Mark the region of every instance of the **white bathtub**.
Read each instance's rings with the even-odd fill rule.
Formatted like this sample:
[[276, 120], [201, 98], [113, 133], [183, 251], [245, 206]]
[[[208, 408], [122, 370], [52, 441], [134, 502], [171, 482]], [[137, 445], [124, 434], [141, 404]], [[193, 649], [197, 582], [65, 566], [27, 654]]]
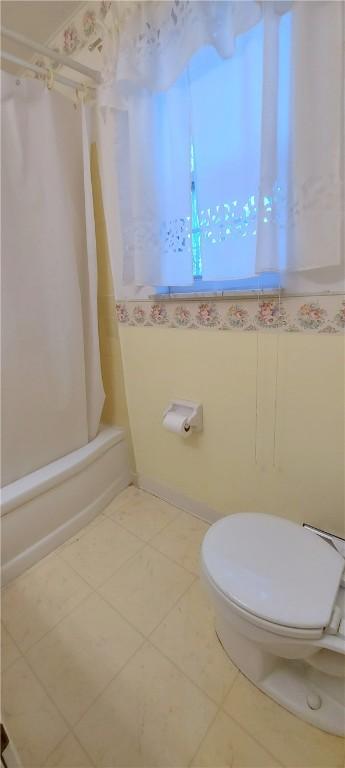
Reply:
[[4, 487], [1, 492], [2, 580], [3, 584], [17, 576], [62, 543], [95, 517], [111, 500], [115, 496], [130, 483], [130, 475], [127, 448], [124, 431], [115, 427], [103, 426], [95, 439], [85, 446], [18, 480]]

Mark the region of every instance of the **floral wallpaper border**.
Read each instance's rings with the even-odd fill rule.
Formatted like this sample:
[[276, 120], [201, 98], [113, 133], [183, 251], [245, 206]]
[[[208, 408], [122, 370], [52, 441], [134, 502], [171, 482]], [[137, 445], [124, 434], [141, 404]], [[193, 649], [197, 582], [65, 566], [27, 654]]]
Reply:
[[203, 301], [187, 300], [181, 302], [177, 300], [161, 301], [126, 301], [115, 303], [114, 309], [118, 322], [123, 325], [137, 327], [158, 327], [196, 329], [210, 329], [226, 331], [263, 331], [276, 330], [293, 333], [308, 332], [326, 334], [339, 334], [345, 330], [345, 297], [334, 295], [318, 297], [297, 297], [250, 299], [226, 299], [217, 301], [207, 300]]

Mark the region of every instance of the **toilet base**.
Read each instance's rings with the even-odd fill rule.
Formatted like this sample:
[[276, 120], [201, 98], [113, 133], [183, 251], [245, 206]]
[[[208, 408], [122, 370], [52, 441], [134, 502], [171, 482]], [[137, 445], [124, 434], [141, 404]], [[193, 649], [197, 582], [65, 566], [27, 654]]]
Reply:
[[306, 661], [297, 661], [278, 657], [268, 653], [245, 637], [233, 630], [229, 631], [229, 624], [222, 625], [222, 620], [218, 616], [216, 624], [216, 633], [225, 651], [231, 660], [250, 681], [266, 694], [290, 712], [324, 731], [340, 736], [344, 736], [344, 680], [321, 674], [308, 665]]

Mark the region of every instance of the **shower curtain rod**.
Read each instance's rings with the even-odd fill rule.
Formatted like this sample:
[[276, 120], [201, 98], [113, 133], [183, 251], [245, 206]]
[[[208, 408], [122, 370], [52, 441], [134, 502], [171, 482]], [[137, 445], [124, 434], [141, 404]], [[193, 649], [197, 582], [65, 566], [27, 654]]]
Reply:
[[[1, 50], [1, 58], [5, 60], [23, 67], [39, 74], [47, 76], [49, 75], [49, 69], [37, 65], [26, 61], [11, 54]], [[53, 75], [53, 79], [59, 82], [64, 85], [77, 89], [82, 87], [83, 83], [76, 81], [54, 72]], [[89, 87], [93, 88], [96, 86], [91, 86]]]
[[97, 83], [102, 83], [101, 73], [83, 64], [76, 62], [67, 56], [57, 52], [47, 46], [33, 41], [20, 33], [11, 30], [1, 25], [0, 29], [0, 33], [4, 36], [38, 52], [59, 63], [71, 69], [73, 69], [92, 79]]

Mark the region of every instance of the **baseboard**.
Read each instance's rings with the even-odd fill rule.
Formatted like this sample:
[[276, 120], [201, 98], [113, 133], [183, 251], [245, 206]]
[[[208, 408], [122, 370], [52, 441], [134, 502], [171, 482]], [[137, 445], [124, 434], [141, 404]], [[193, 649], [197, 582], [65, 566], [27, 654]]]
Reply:
[[128, 475], [118, 478], [99, 496], [88, 506], [63, 524], [22, 552], [14, 558], [2, 566], [1, 573], [2, 586], [21, 574], [66, 541], [96, 517], [112, 500], [117, 495], [128, 486]]
[[212, 524], [224, 516], [210, 507], [203, 502], [190, 498], [179, 491], [168, 487], [152, 479], [142, 475], [132, 473], [132, 483], [142, 490], [146, 491], [179, 508], [201, 519], [210, 524]]

